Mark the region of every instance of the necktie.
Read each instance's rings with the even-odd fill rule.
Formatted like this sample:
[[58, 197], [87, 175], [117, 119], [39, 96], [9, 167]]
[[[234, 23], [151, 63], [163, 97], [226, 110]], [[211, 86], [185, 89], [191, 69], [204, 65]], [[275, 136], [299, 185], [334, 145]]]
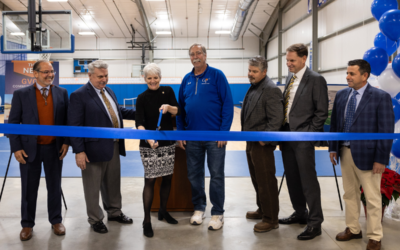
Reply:
[[45, 101], [45, 105], [47, 106], [47, 102], [48, 92], [47, 94], [48, 89], [46, 88], [42, 88], [42, 97], [43, 97]]
[[119, 128], [118, 118], [117, 117], [110, 103], [110, 102], [106, 96], [103, 88], [103, 90], [100, 91], [104, 102], [105, 103], [112, 120], [113, 126], [115, 128]]
[[[357, 91], [353, 91], [353, 94], [349, 100], [346, 112], [345, 122], [343, 132], [350, 132], [350, 128], [352, 124], [356, 108], [356, 96], [358, 93]], [[348, 142], [347, 140], [346, 142]]]
[[293, 86], [293, 84], [295, 80], [297, 77], [294, 75], [293, 75], [287, 88], [284, 101], [285, 102], [284, 111], [284, 120], [282, 124], [284, 125], [287, 122], [288, 108], [290, 96], [290, 91]]

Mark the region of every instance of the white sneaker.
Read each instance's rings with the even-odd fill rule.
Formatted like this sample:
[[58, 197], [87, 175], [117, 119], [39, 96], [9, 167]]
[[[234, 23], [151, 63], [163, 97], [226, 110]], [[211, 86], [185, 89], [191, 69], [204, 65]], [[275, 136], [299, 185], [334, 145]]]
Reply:
[[217, 230], [221, 229], [224, 223], [224, 216], [222, 215], [215, 215], [213, 216], [212, 217], [210, 223], [209, 221], [208, 229], [211, 230]]
[[203, 220], [205, 217], [205, 212], [197, 210], [195, 210], [191, 218], [190, 219], [190, 224], [194, 225], [198, 225], [202, 224]]

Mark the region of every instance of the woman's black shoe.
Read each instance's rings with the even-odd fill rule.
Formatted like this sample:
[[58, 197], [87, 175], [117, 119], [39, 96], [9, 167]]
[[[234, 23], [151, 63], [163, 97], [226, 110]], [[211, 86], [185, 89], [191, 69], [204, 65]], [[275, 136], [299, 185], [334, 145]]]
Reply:
[[168, 222], [166, 223], [173, 224], [178, 224], [178, 221], [173, 218], [168, 212], [163, 212], [159, 211], [158, 214], [158, 220], [162, 220], [164, 219]]
[[146, 223], [143, 222], [143, 233], [146, 237], [150, 237], [150, 238], [154, 236], [154, 232], [153, 232], [151, 223], [150, 222]]

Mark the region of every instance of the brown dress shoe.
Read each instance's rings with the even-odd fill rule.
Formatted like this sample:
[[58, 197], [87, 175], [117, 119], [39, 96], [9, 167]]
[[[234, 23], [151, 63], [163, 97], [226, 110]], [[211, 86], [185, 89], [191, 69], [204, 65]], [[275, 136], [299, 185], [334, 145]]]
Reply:
[[246, 218], [249, 219], [262, 219], [262, 217], [263, 215], [259, 209], [256, 210], [258, 211], [248, 211], [246, 215]]
[[336, 239], [338, 241], [348, 241], [354, 239], [361, 239], [362, 237], [362, 231], [359, 231], [361, 232], [357, 234], [353, 234], [347, 226], [345, 230], [346, 231], [340, 232], [341, 233], [337, 234]]
[[66, 231], [66, 230], [63, 224], [61, 223], [56, 224], [52, 225], [53, 231], [54, 229], [54, 234], [58, 235], [59, 236], [65, 235]]
[[254, 231], [259, 233], [271, 231], [272, 229], [276, 229], [279, 228], [279, 223], [273, 224], [271, 224], [267, 222], [262, 221], [258, 223], [254, 226]]
[[365, 249], [370, 250], [380, 250], [381, 248], [381, 241], [378, 242], [378, 241], [373, 240], [369, 239], [367, 246], [367, 248]]
[[20, 233], [20, 240], [22, 241], [26, 241], [31, 239], [32, 237], [33, 228], [28, 227], [24, 227], [24, 229], [23, 227]]

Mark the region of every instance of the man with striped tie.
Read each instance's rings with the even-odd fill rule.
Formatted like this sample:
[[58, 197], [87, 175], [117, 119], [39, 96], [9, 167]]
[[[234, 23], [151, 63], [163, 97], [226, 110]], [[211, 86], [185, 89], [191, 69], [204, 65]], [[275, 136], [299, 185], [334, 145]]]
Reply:
[[[304, 44], [295, 44], [286, 49], [286, 59], [288, 68], [290, 72], [287, 78], [285, 89], [283, 93], [284, 105], [284, 120], [282, 128], [283, 131], [309, 132], [323, 132], [323, 126], [328, 116], [328, 100], [327, 83], [323, 77], [309, 69], [306, 65], [308, 50]], [[297, 238], [299, 240], [310, 240], [321, 234], [321, 225], [323, 221], [323, 215], [321, 205], [321, 199], [320, 188], [315, 167], [315, 146], [321, 146], [321, 142], [299, 141], [293, 141], [291, 142], [283, 142], [280, 144], [290, 199], [295, 212], [287, 218], [278, 219], [280, 224], [307, 224], [304, 230]]]
[[[99, 205], [99, 193], [101, 193], [103, 207], [106, 211], [108, 216], [108, 222], [115, 221], [125, 224], [132, 224], [133, 220], [125, 215], [122, 211], [121, 185], [120, 181], [121, 177], [120, 155], [126, 156], [125, 145], [124, 139], [91, 138], [71, 137], [70, 139], [77, 165], [82, 171], [82, 178], [88, 218], [89, 223], [95, 232], [100, 233], [107, 233], [108, 229], [103, 222], [104, 216], [103, 210]], [[135, 109], [126, 109], [119, 106], [115, 93], [110, 88], [106, 86], [108, 82], [108, 65], [105, 61], [97, 60], [88, 65], [89, 70], [88, 74], [89, 78], [89, 82], [72, 93], [70, 97], [70, 109], [68, 113], [68, 125], [73, 126], [98, 127], [121, 129], [123, 128], [123, 119], [135, 120]]]

